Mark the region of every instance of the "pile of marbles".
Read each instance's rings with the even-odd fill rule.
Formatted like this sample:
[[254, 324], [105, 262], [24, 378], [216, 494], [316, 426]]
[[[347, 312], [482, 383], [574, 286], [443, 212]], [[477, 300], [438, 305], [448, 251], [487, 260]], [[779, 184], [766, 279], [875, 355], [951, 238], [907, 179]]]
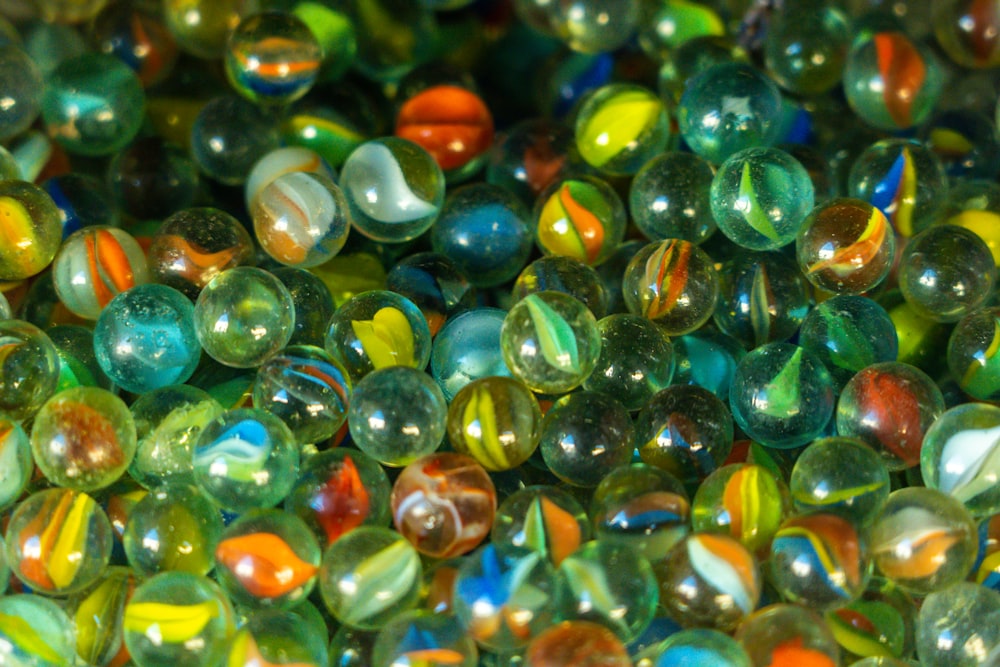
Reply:
[[23, 666], [338, 666], [946, 667], [1000, 664], [1000, 238], [1000, 52], [998, 0], [160, 0], [0, 0], [0, 664]]

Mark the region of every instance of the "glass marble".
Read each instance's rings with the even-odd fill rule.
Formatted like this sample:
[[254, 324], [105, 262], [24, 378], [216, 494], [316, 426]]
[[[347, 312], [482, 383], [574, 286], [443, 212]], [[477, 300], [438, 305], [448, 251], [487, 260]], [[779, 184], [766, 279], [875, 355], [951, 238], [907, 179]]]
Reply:
[[[198, 113], [191, 128], [191, 154], [202, 173], [214, 180], [229, 186], [243, 185], [255, 163], [279, 146], [279, 131], [274, 119], [251, 102], [234, 95], [222, 95], [207, 102]], [[179, 2], [190, 2], [193, 0], [173, 0]]]
[[445, 324], [435, 338], [431, 350], [430, 373], [440, 387], [446, 399], [451, 400], [469, 383], [488, 377], [511, 376], [501, 352], [501, 332], [506, 312], [495, 308], [477, 308], [460, 313]]
[[545, 291], [527, 296], [515, 304], [506, 315], [501, 331], [501, 347], [506, 364], [512, 373], [534, 391], [560, 395], [578, 386], [594, 371], [600, 352], [600, 336], [596, 319], [583, 303], [573, 297], [559, 292]]
[[219, 59], [224, 53], [229, 32], [237, 26], [245, 7], [245, 0], [166, 0], [163, 4], [163, 13], [166, 26], [177, 42], [180, 49], [200, 59]]
[[465, 634], [451, 614], [437, 614], [422, 610], [414, 610], [401, 615], [389, 623], [379, 632], [372, 650], [373, 664], [409, 664], [422, 659], [426, 655], [430, 654], [457, 667], [475, 667], [479, 654], [475, 642]]
[[517, 275], [528, 260], [534, 246], [534, 230], [530, 213], [517, 197], [498, 186], [486, 183], [477, 183], [454, 190], [449, 193], [439, 217], [430, 231], [431, 244], [435, 252], [449, 259], [476, 288], [494, 287], [507, 282]]
[[447, 452], [430, 454], [408, 464], [395, 481], [390, 498], [393, 521], [396, 528], [421, 554], [437, 559], [451, 558], [467, 553], [476, 547], [489, 535], [496, 509], [496, 493], [493, 483], [485, 469], [474, 459], [463, 454]]
[[622, 279], [622, 288], [625, 304], [629, 312], [646, 317], [662, 327], [668, 335], [677, 336], [689, 333], [701, 327], [713, 314], [719, 289], [717, 272], [711, 259], [702, 249], [688, 241], [676, 239], [667, 239], [643, 246], [630, 260]]
[[718, 331], [713, 327], [706, 327], [672, 339], [676, 362], [673, 384], [690, 384], [704, 387], [721, 398], [728, 399], [731, 381], [739, 362], [746, 354], [746, 350], [742, 344], [734, 338]]
[[292, 13], [271, 11], [251, 15], [242, 19], [228, 37], [224, 57], [225, 69], [228, 81], [237, 92], [253, 102], [263, 106], [277, 106], [286, 105], [305, 95], [312, 87], [318, 78], [322, 57], [321, 47], [313, 31], [300, 19]]
[[638, 41], [644, 52], [659, 63], [670, 61], [672, 54], [685, 45], [702, 37], [721, 36], [726, 32], [725, 23], [715, 8], [688, 0], [668, 0], [642, 6], [644, 20], [639, 27]]
[[504, 549], [511, 547], [530, 549], [544, 555], [556, 568], [566, 558], [587, 542], [591, 535], [590, 524], [585, 510], [573, 496], [557, 486], [534, 485], [522, 488], [509, 495], [498, 507], [491, 532], [491, 541], [497, 548]]
[[113, 54], [135, 71], [144, 87], [148, 88], [162, 82], [170, 76], [177, 61], [178, 51], [176, 42], [168, 30], [161, 14], [140, 3], [128, 2], [124, 3], [109, 3], [93, 18], [88, 30], [90, 39], [98, 51]]
[[609, 301], [608, 286], [596, 269], [582, 261], [568, 256], [552, 255], [538, 258], [523, 269], [517, 278], [511, 291], [511, 296], [514, 301], [519, 301], [530, 294], [549, 290], [561, 292], [571, 295], [583, 302], [597, 319], [603, 318], [607, 312]]
[[890, 492], [889, 472], [879, 454], [864, 442], [841, 436], [816, 440], [804, 449], [795, 462], [789, 482], [793, 503], [799, 513], [818, 512], [840, 515], [860, 526], [868, 525], [881, 512]]
[[418, 608], [422, 611], [428, 611], [441, 616], [453, 618], [454, 581], [456, 577], [461, 558], [454, 558], [438, 561], [430, 565], [424, 572], [421, 593], [421, 603]]
[[[23, 44], [24, 51], [29, 54], [44, 77], [48, 77], [63, 61], [82, 54], [88, 51], [88, 46], [82, 34], [71, 25], [46, 21], [30, 21], [23, 29], [18, 41]], [[14, 18], [14, 14], [9, 11], [13, 8], [11, 3], [6, 3], [4, 18]], [[20, 18], [38, 18], [36, 12], [32, 11]]]
[[348, 14], [347, 9], [311, 0], [304, 0], [294, 4], [291, 12], [308, 26], [317, 39], [322, 51], [322, 56], [318, 81], [323, 82], [335, 81], [342, 78], [355, 59], [357, 51], [357, 37], [354, 25]]
[[360, 451], [344, 448], [337, 448], [320, 452], [303, 460], [299, 476], [284, 502], [285, 510], [303, 520], [324, 547], [328, 547], [344, 535], [361, 526], [386, 526], [390, 519], [390, 483], [384, 469], [373, 459]]
[[244, 198], [247, 211], [252, 212], [262, 191], [279, 177], [292, 173], [309, 173], [323, 176], [332, 181], [336, 180], [335, 171], [318, 153], [308, 148], [294, 145], [275, 149], [265, 155], [253, 165], [244, 185]]
[[690, 530], [690, 504], [684, 487], [676, 477], [660, 469], [641, 463], [635, 463], [610, 470], [595, 488], [590, 505], [590, 513], [594, 534], [600, 541], [623, 546], [642, 554], [652, 563], [660, 561], [672, 546]]
[[916, 595], [925, 595], [948, 587], [965, 579], [974, 564], [978, 540], [975, 522], [960, 501], [938, 490], [920, 487], [909, 487], [892, 492], [882, 512], [869, 529], [868, 541], [874, 567], [884, 576], [902, 588]]
[[406, 366], [392, 366], [376, 370], [363, 377], [355, 386], [348, 411], [348, 424], [352, 438], [359, 449], [384, 465], [401, 467], [437, 450], [445, 436], [447, 423], [447, 402], [439, 387], [430, 376], [420, 370]]
[[400, 365], [420, 369], [426, 366], [431, 355], [432, 343], [427, 321], [419, 309], [409, 300], [393, 292], [374, 289], [352, 297], [337, 308], [327, 327], [324, 346], [347, 370], [355, 383], [374, 370]]
[[705, 627], [730, 632], [756, 608], [760, 599], [763, 583], [760, 568], [754, 555], [738, 541], [726, 535], [696, 532], [683, 537], [654, 567], [661, 603], [670, 617], [685, 627]]
[[169, 481], [193, 483], [193, 448], [201, 429], [223, 412], [223, 407], [205, 391], [188, 385], [176, 385], [150, 391], [135, 399], [130, 408], [136, 431], [137, 444], [135, 455], [129, 467], [130, 477], [149, 489]]
[[351, 18], [355, 26], [357, 38], [357, 55], [353, 66], [366, 77], [381, 82], [396, 82], [419, 64], [430, 60], [441, 38], [434, 14], [426, 3], [408, 3], [401, 5], [383, 0], [375, 0], [374, 4], [351, 5]]
[[525, 647], [532, 638], [551, 626], [556, 614], [554, 602], [555, 570], [544, 555], [536, 551], [514, 547], [501, 548], [493, 544], [488, 544], [464, 559], [460, 566], [455, 583], [454, 611], [460, 623], [481, 648], [495, 652], [510, 652]]
[[[25, 133], [23, 137], [17, 137], [16, 143], [12, 142], [11, 150], [18, 150], [19, 155], [15, 156], [11, 151], [4, 148], [0, 156], [0, 173], [4, 180], [25, 178], [25, 176], [38, 178], [34, 168], [45, 166], [31, 161], [36, 158], [39, 160], [48, 159], [51, 155], [43, 155], [51, 150], [51, 144], [46, 144], [47, 140], [37, 129]], [[32, 144], [31, 139], [38, 139], [40, 145], [45, 147], [36, 154], [26, 160], [23, 146]], [[25, 167], [22, 173], [22, 163]], [[28, 155], [32, 151], [27, 151]]]
[[730, 636], [716, 630], [697, 628], [680, 631], [671, 635], [657, 647], [655, 667], [666, 667], [681, 664], [691, 667], [751, 667], [750, 659], [741, 645]]
[[168, 572], [156, 575], [140, 584], [126, 605], [124, 616], [124, 642], [133, 660], [138, 664], [150, 667], [164, 667], [183, 664], [193, 667], [207, 667], [217, 664], [225, 654], [226, 645], [235, 631], [234, 613], [229, 601], [219, 586], [206, 577], [182, 572]]
[[626, 215], [623, 203], [610, 185], [599, 178], [588, 176], [578, 176], [555, 183], [540, 195], [535, 207], [536, 239], [538, 246], [544, 254], [568, 256], [591, 265], [597, 265], [607, 260], [624, 238]]
[[942, 322], [955, 322], [985, 303], [992, 295], [997, 273], [989, 248], [976, 234], [964, 228], [951, 225], [940, 225], [928, 229], [911, 239], [901, 254], [898, 271], [899, 286], [906, 301], [921, 317]]
[[633, 426], [627, 410], [613, 397], [591, 391], [579, 391], [562, 397], [549, 408], [540, 426], [539, 451], [550, 472], [563, 481], [574, 486], [595, 487], [609, 470], [628, 463], [632, 457]]
[[676, 238], [692, 242], [697, 245], [703, 242], [713, 234], [717, 227], [710, 207], [710, 191], [715, 171], [706, 160], [694, 154], [675, 151], [669, 151], [652, 158], [637, 172], [630, 185], [628, 207], [632, 218], [639, 230], [651, 241]]
[[997, 623], [1000, 618], [1000, 593], [964, 581], [944, 590], [934, 592], [927, 596], [921, 606], [916, 625], [916, 652], [921, 664], [930, 667], [961, 667], [987, 664], [993, 660], [1000, 648], [1000, 634]]
[[886, 656], [870, 656], [861, 659], [856, 662], [852, 663], [852, 667], [910, 667], [913, 663], [908, 660], [903, 660]]
[[783, 253], [769, 251], [765, 252], [741, 252], [733, 259], [723, 264], [719, 273], [720, 289], [713, 320], [721, 331], [737, 339], [749, 350], [769, 342], [784, 341], [794, 336], [809, 310], [811, 296], [809, 286], [793, 260]]
[[323, 346], [327, 325], [335, 310], [331, 291], [318, 276], [306, 270], [293, 267], [279, 267], [270, 272], [285, 285], [293, 299], [295, 315], [295, 324], [289, 345], [302, 345]]
[[852, 37], [852, 28], [849, 17], [841, 8], [818, 2], [805, 2], [790, 6], [772, 16], [764, 48], [765, 63], [768, 71], [783, 88], [797, 95], [812, 96], [823, 94], [836, 86], [841, 80]]
[[735, 463], [720, 467], [700, 484], [693, 498], [691, 508], [691, 523], [694, 531], [726, 534], [738, 541], [753, 553], [762, 556], [766, 553], [773, 537], [782, 523], [791, 513], [791, 503], [788, 488], [784, 481], [768, 468], [750, 463]]
[[856, 374], [843, 389], [837, 403], [836, 426], [840, 435], [858, 438], [870, 445], [879, 452], [890, 471], [902, 470], [918, 464], [925, 432], [945, 410], [944, 399], [936, 383], [922, 371], [917, 368], [901, 362], [883, 362], [871, 365]]
[[228, 654], [223, 664], [239, 667], [250, 667], [263, 664], [282, 665], [298, 665], [302, 667], [322, 667], [328, 664], [328, 656], [325, 625], [314, 627], [302, 622], [304, 617], [298, 612], [309, 603], [304, 603], [300, 607], [287, 611], [269, 609], [252, 611], [237, 631], [228, 646]]
[[6, 241], [0, 248], [0, 281], [18, 281], [36, 275], [48, 266], [59, 249], [62, 238], [62, 226], [60, 210], [46, 191], [26, 181], [14, 180], [1, 180], [0, 185], [0, 229]]
[[[679, 102], [690, 79], [713, 66], [738, 62], [748, 63], [750, 58], [746, 50], [732, 37], [724, 35], [720, 29], [716, 34], [695, 36], [687, 40], [669, 53], [667, 58], [663, 61], [657, 76], [659, 93], [675, 108]], [[695, 6], [691, 0], [670, 0], [670, 4], [678, 4], [682, 1], [685, 6]]]
[[55, 484], [80, 491], [93, 491], [107, 487], [123, 474], [131, 462], [136, 450], [136, 430], [130, 411], [124, 402], [110, 391], [96, 387], [80, 386], [61, 391], [46, 402], [35, 416], [31, 432], [32, 451], [36, 463], [46, 478]]
[[1000, 169], [997, 162], [1000, 157], [1000, 140], [997, 136], [995, 122], [984, 113], [968, 109], [958, 109], [940, 112], [923, 126], [920, 135], [924, 142], [939, 158], [949, 177], [959, 179], [995, 179]]
[[873, 300], [860, 296], [847, 295], [833, 297], [818, 304], [807, 314], [799, 331], [799, 344], [822, 361], [838, 386], [843, 386], [854, 374], [875, 363], [896, 361], [899, 346], [895, 326], [885, 309]]
[[557, 570], [554, 597], [558, 615], [564, 620], [593, 622], [609, 628], [624, 642], [629, 642], [638, 637], [650, 625], [657, 607], [658, 593], [653, 570], [645, 556], [625, 546], [595, 540], [587, 543], [561, 561]]
[[976, 68], [990, 68], [1000, 64], [1000, 55], [998, 51], [995, 37], [999, 20], [996, 6], [990, 3], [961, 0], [955, 0], [934, 6], [934, 30], [937, 41], [951, 60], [965, 67]]
[[358, 527], [338, 539], [324, 554], [318, 577], [320, 591], [327, 609], [339, 622], [354, 629], [377, 630], [417, 604], [423, 569], [419, 555], [412, 545], [396, 532], [384, 527]]
[[945, 366], [946, 354], [940, 354], [946, 347], [951, 328], [948, 324], [932, 321], [920, 315], [905, 300], [898, 288], [886, 292], [878, 299], [887, 311], [896, 329], [898, 344], [897, 360], [927, 369], [936, 374]]
[[436, 336], [449, 318], [474, 307], [476, 303], [477, 291], [459, 265], [448, 256], [434, 252], [420, 252], [405, 256], [391, 268], [386, 278], [386, 289], [406, 297], [420, 309], [426, 319], [432, 337]]
[[901, 31], [887, 30], [861, 34], [856, 38], [847, 55], [843, 73], [844, 91], [851, 107], [862, 120], [879, 129], [893, 131], [904, 130], [920, 124], [927, 118], [941, 97], [944, 81], [942, 68], [928, 47]]
[[51, 339], [40, 328], [21, 320], [2, 320], [0, 324], [0, 418], [19, 422], [35, 414], [57, 389], [60, 365], [58, 351]]
[[572, 0], [551, 6], [548, 10], [551, 22], [559, 38], [575, 51], [586, 53], [595, 53], [615, 50], [625, 44], [636, 30], [640, 19], [639, 1], [633, 0]]
[[253, 267], [236, 267], [219, 273], [200, 293], [194, 307], [194, 325], [198, 340], [207, 354], [224, 365], [241, 368], [258, 366], [286, 346], [291, 336], [294, 325], [294, 304], [290, 294], [281, 282], [267, 271]]
[[256, 508], [273, 507], [283, 500], [291, 489], [297, 477], [300, 458], [299, 447], [287, 426], [278, 418], [259, 408], [241, 408], [227, 411], [206, 424], [199, 433], [193, 449], [193, 464], [194, 478], [198, 488], [222, 509], [237, 513]]
[[154, 281], [177, 289], [194, 301], [205, 286], [220, 273], [231, 268], [252, 263], [254, 255], [253, 241], [246, 229], [235, 217], [219, 209], [211, 207], [197, 207], [180, 211], [166, 218], [153, 236], [147, 252], [149, 269]]
[[96, 320], [104, 307], [117, 295], [149, 280], [147, 261], [142, 248], [134, 237], [121, 229], [105, 226], [83, 228], [65, 240], [53, 262], [53, 279], [57, 294], [62, 302], [71, 312], [85, 319]]
[[719, 164], [738, 151], [758, 146], [768, 146], [777, 142], [781, 112], [781, 94], [773, 81], [750, 65], [742, 63], [713, 65], [689, 80], [681, 98], [677, 116], [681, 135], [693, 152], [713, 164]]
[[104, 510], [87, 494], [68, 489], [53, 488], [33, 493], [18, 504], [10, 515], [4, 538], [7, 562], [14, 575], [32, 590], [45, 595], [62, 596], [84, 589], [98, 579], [107, 566], [111, 555], [113, 537], [111, 525]]
[[931, 149], [915, 140], [899, 139], [886, 139], [870, 145], [854, 161], [848, 174], [847, 193], [850, 197], [867, 201], [880, 210], [888, 218], [897, 234], [909, 238], [931, 225], [945, 201], [948, 190], [947, 175], [940, 160]]
[[108, 168], [107, 183], [112, 199], [122, 212], [131, 218], [139, 220], [161, 220], [175, 212], [193, 206], [199, 194], [201, 183], [197, 167], [185, 149], [158, 136], [140, 137], [114, 156]]
[[839, 515], [817, 512], [790, 517], [780, 526], [773, 539], [770, 547], [769, 570], [770, 579], [781, 595], [787, 601], [805, 605], [814, 610], [827, 611], [844, 605], [859, 597], [866, 586], [869, 573], [869, 556], [866, 543], [852, 521]]
[[997, 458], [996, 449], [1000, 440], [1000, 408], [989, 404], [968, 403], [953, 407], [941, 414], [927, 430], [920, 452], [920, 464], [922, 477], [926, 486], [942, 491], [957, 499], [976, 517], [984, 517], [1000, 511], [1000, 470], [995, 462]]
[[306, 599], [316, 583], [322, 553], [315, 536], [302, 519], [281, 510], [273, 509], [250, 510], [230, 523], [225, 529], [212, 549], [216, 564], [216, 577], [223, 589], [234, 603], [254, 607], [289, 609]]
[[947, 350], [948, 367], [952, 376], [962, 390], [974, 398], [982, 400], [994, 400], [1000, 396], [997, 371], [998, 358], [993, 345], [1000, 309], [992, 307], [977, 310], [963, 317], [951, 332]]
[[257, 372], [253, 389], [253, 404], [268, 411], [282, 419], [289, 427], [299, 443], [317, 443], [331, 438], [345, 422], [352, 386], [351, 380], [343, 366], [321, 347], [291, 345], [261, 365]]
[[532, 118], [517, 123], [498, 136], [491, 149], [485, 175], [486, 182], [503, 187], [520, 198], [523, 203], [529, 206], [533, 204], [539, 194], [554, 182], [562, 180], [575, 170], [579, 158], [573, 155], [574, 134], [571, 128], [556, 120], [545, 118]]
[[626, 667], [631, 664], [626, 646], [611, 630], [590, 621], [576, 620], [568, 620], [554, 625], [539, 633], [528, 645], [524, 653], [524, 664], [528, 667], [550, 667], [588, 664], [594, 662], [610, 667]]
[[651, 91], [639, 85], [618, 83], [600, 87], [586, 97], [576, 114], [575, 129], [575, 143], [580, 155], [586, 163], [603, 173], [611, 175], [634, 175], [647, 161], [665, 151], [670, 135], [670, 124], [663, 102]]
[[183, 294], [172, 288], [157, 284], [143, 284], [121, 293], [112, 299], [100, 314], [94, 330], [94, 347], [97, 361], [104, 373], [120, 387], [134, 393], [142, 393], [170, 385], [183, 383], [191, 377], [200, 360], [201, 348], [195, 332], [193, 306]]
[[494, 138], [494, 123], [492, 113], [482, 98], [473, 91], [459, 86], [446, 84], [429, 86], [407, 98], [400, 104], [395, 123], [395, 136], [415, 143], [425, 149], [434, 159], [450, 183], [464, 180], [480, 170], [484, 165]]
[[127, 567], [110, 565], [95, 585], [69, 598], [66, 609], [76, 627], [76, 646], [77, 660], [83, 660], [86, 664], [99, 665], [113, 664], [112, 660], [120, 653], [127, 651], [123, 647], [123, 614], [125, 605], [136, 584], [135, 576]]
[[840, 656], [839, 646], [820, 616], [815, 612], [799, 605], [785, 604], [772, 604], [755, 612], [740, 625], [734, 636], [747, 652], [753, 665], [780, 665], [784, 663], [820, 667], [834, 667], [839, 664]]
[[674, 372], [674, 350], [669, 338], [659, 326], [644, 318], [629, 314], [615, 314], [599, 320], [598, 325], [602, 340], [601, 352], [594, 370], [583, 384], [584, 389], [601, 393], [616, 398], [629, 410], [637, 410], [643, 407], [656, 393], [670, 385]]
[[[367, 119], [356, 117], [357, 112], [337, 105], [321, 104], [311, 97], [307, 98], [293, 106], [288, 111], [280, 127], [282, 143], [289, 147], [299, 147], [308, 149], [319, 155], [332, 167], [340, 167], [351, 152], [369, 138], [373, 129]], [[371, 108], [366, 105], [361, 104], [362, 115]], [[316, 3], [300, 2], [299, 6]], [[357, 105], [362, 100], [352, 98]]]
[[223, 529], [222, 517], [218, 508], [210, 502], [206, 496], [188, 483], [168, 482], [145, 495], [129, 512], [122, 539], [125, 555], [129, 565], [138, 576], [147, 578], [164, 571], [186, 572], [198, 575], [207, 575], [215, 566], [214, 553]]
[[[34, 467], [29, 438], [23, 427], [19, 424], [6, 419], [0, 419], [0, 469], [6, 471], [0, 479], [0, 509], [5, 509], [14, 504], [28, 486], [34, 471]], [[0, 591], [5, 587], [0, 584]]]
[[8, 44], [0, 47], [0, 80], [4, 81], [8, 103], [0, 112], [0, 140], [7, 141], [30, 127], [42, 110], [44, 84], [42, 73], [29, 55], [16, 45]]
[[977, 179], [955, 183], [948, 191], [948, 199], [943, 208], [941, 218], [951, 225], [956, 225], [976, 233], [989, 247], [995, 264], [1000, 264], [1000, 247], [997, 243], [996, 224], [1000, 210], [1000, 185], [989, 181]]
[[917, 608], [912, 598], [900, 588], [882, 577], [872, 576], [866, 589], [858, 599], [842, 607], [826, 613], [825, 620], [841, 648], [845, 661], [862, 657], [900, 658], [913, 654], [914, 630]]
[[5, 620], [0, 632], [0, 658], [12, 665], [23, 665], [27, 667], [53, 667], [57, 665], [72, 665], [76, 659], [76, 631], [72, 620], [57, 602], [35, 595], [19, 594], [0, 597], [0, 617]]
[[733, 440], [733, 418], [723, 401], [704, 388], [690, 385], [673, 385], [658, 392], [648, 401], [639, 413], [635, 423], [635, 446], [641, 459], [647, 463], [671, 473], [691, 489], [722, 465], [731, 451]]
[[894, 231], [885, 215], [877, 208], [862, 200], [849, 198], [836, 198], [818, 205], [808, 214], [796, 239], [796, 254], [799, 266], [807, 279], [818, 288], [838, 294], [862, 294], [878, 286], [888, 275], [893, 265], [896, 244]]
[[523, 383], [508, 377], [493, 376], [475, 379], [455, 394], [449, 404], [447, 420], [447, 435], [453, 450], [473, 458], [488, 471], [494, 472], [514, 469], [529, 459], [538, 446], [542, 416], [537, 400], [534, 395]]
[[969, 577], [969, 581], [974, 581], [993, 590], [998, 590], [997, 582], [1000, 575], [998, 564], [1000, 560], [1000, 556], [997, 555], [1000, 550], [1000, 519], [996, 514], [980, 521], [978, 527], [978, 536], [979, 546], [974, 576]]
[[145, 95], [141, 82], [133, 70], [116, 57], [100, 53], [85, 53], [65, 60], [47, 77], [42, 98], [42, 116], [49, 135], [69, 153], [91, 157], [107, 156], [123, 148], [139, 133], [144, 117]]
[[372, 653], [377, 635], [377, 631], [369, 631], [357, 630], [342, 624], [333, 635], [328, 648], [329, 660], [344, 667], [364, 667], [371, 664]]
[[[149, 491], [137, 485], [126, 479], [114, 485], [109, 489], [106, 502], [107, 512], [116, 541], [116, 546], [123, 539], [127, 523], [133, 509], [140, 501], [148, 495]], [[120, 550], [116, 555], [116, 561], [121, 554]]]
[[343, 165], [339, 182], [349, 203], [354, 228], [365, 236], [379, 242], [398, 243], [414, 239], [431, 227], [441, 212], [445, 191], [444, 174], [434, 159], [425, 149], [410, 141], [395, 137], [385, 137], [364, 142], [352, 152]]
[[747, 435], [766, 446], [778, 448], [793, 448], [811, 441], [823, 432], [833, 413], [835, 398], [832, 378], [820, 359], [800, 346], [784, 343], [769, 343], [750, 352], [739, 364], [730, 389], [730, 405], [735, 422]]
[[752, 250], [767, 250], [783, 247], [794, 240], [814, 202], [814, 188], [808, 173], [799, 161], [784, 151], [776, 148], [754, 147], [734, 153], [721, 164], [713, 179], [710, 191], [711, 211], [720, 231], [736, 244]]

